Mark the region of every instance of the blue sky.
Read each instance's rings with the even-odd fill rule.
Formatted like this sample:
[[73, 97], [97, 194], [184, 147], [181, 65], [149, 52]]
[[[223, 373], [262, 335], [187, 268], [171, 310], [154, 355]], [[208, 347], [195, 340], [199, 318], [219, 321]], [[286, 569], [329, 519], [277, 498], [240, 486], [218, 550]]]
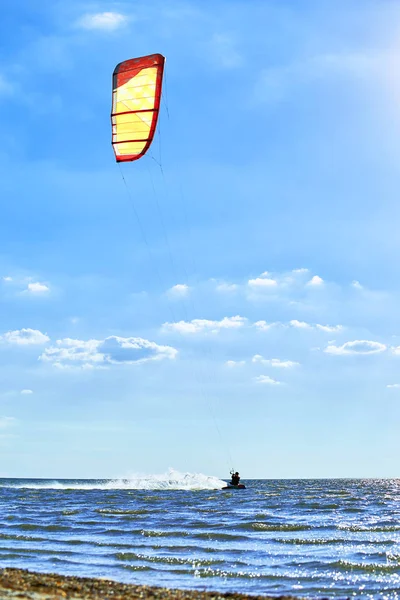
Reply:
[[[320, 1], [256, 0], [201, 2], [61, 2], [16, 0], [1, 21], [0, 90], [0, 278], [0, 476], [33, 477], [125, 477], [137, 473], [161, 473], [170, 468], [225, 477], [232, 465], [246, 477], [399, 477], [400, 427], [400, 238], [398, 234], [400, 173], [400, 8], [397, 2], [373, 0]], [[110, 126], [111, 74], [121, 60], [157, 52], [168, 58], [158, 133], [148, 154], [139, 162], [117, 166], [112, 152]]]

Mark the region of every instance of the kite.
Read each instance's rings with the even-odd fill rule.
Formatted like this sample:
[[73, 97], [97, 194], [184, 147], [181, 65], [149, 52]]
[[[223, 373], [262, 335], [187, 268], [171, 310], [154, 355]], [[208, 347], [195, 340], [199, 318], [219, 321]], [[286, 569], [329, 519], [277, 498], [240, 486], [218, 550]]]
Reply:
[[151, 55], [127, 60], [118, 64], [114, 70], [113, 75], [112, 104], [111, 120], [112, 124], [112, 144], [117, 162], [124, 162], [137, 160], [143, 156], [151, 145], [155, 132], [159, 111], [165, 58], [160, 54]]

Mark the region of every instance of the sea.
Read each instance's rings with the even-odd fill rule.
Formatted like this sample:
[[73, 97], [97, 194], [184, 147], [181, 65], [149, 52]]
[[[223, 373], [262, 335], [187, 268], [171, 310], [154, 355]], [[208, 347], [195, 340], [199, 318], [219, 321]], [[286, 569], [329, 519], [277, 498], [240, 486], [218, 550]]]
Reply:
[[290, 594], [305, 598], [396, 598], [400, 597], [400, 480], [346, 479], [320, 480], [245, 480], [246, 490], [221, 490], [226, 482], [213, 476], [171, 470], [161, 475], [145, 475], [113, 480], [90, 480], [0, 479], [0, 565], [44, 572], [112, 579], [123, 582], [185, 589], [279, 595]]

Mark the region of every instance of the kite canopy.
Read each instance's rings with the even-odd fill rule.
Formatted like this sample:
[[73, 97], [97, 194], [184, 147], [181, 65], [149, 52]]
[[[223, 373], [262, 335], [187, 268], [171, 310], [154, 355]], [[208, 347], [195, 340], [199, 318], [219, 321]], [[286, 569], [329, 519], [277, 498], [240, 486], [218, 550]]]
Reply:
[[120, 63], [116, 66], [113, 75], [112, 110], [111, 116], [112, 126], [112, 143], [117, 162], [133, 161], [138, 159], [145, 154], [152, 142], [158, 118], [165, 58], [160, 53], [132, 59]]

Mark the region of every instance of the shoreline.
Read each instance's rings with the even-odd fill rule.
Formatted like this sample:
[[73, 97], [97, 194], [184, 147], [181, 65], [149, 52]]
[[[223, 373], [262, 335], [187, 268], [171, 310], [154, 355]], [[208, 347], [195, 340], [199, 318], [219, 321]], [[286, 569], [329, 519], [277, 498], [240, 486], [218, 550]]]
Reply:
[[2, 568], [0, 572], [0, 599], [37, 600], [50, 600], [72, 598], [76, 600], [102, 600], [106, 599], [121, 600], [144, 600], [148, 599], [165, 600], [217, 600], [227, 598], [237, 600], [300, 600], [299, 597], [284, 595], [277, 596], [244, 594], [233, 592], [226, 592], [172, 589], [147, 585], [126, 584], [111, 580], [61, 575], [53, 573], [41, 573], [15, 568]]

